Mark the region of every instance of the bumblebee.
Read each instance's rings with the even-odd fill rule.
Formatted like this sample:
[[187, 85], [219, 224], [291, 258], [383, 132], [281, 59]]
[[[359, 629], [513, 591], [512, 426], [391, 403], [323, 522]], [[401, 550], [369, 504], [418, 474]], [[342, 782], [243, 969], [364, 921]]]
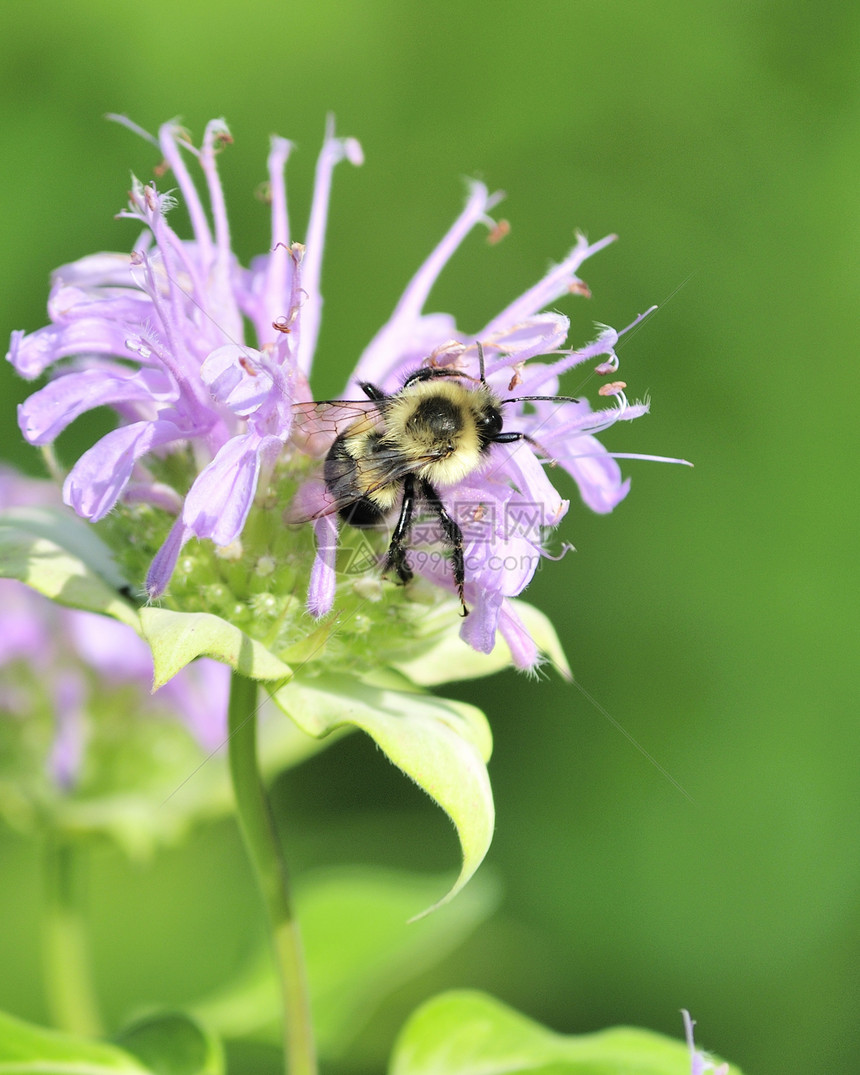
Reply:
[[358, 382], [368, 401], [299, 405], [300, 413], [320, 415], [340, 411], [340, 421], [348, 420], [327, 451], [323, 467], [326, 506], [315, 513], [316, 517], [336, 512], [344, 523], [360, 529], [378, 528], [400, 508], [383, 565], [383, 572], [394, 572], [404, 585], [414, 577], [406, 556], [411, 526], [418, 502], [422, 503], [437, 519], [450, 552], [453, 580], [465, 615], [469, 614], [464, 595], [465, 577], [464, 547], [462, 530], [443, 504], [439, 491], [456, 485], [481, 466], [493, 444], [526, 441], [539, 450], [540, 446], [526, 433], [503, 430], [502, 408], [507, 404], [532, 400], [575, 401], [567, 397], [528, 396], [502, 400], [485, 382], [483, 352], [479, 344], [480, 380], [452, 367], [423, 366], [407, 377], [399, 391], [388, 395], [370, 382]]

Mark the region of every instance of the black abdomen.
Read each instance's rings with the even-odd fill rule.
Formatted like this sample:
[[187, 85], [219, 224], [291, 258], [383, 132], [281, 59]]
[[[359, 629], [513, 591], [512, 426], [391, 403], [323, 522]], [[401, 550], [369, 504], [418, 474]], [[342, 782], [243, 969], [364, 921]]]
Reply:
[[390, 508], [377, 503], [372, 497], [372, 491], [362, 484], [361, 461], [349, 453], [349, 433], [338, 435], [325, 459], [323, 473], [327, 490], [335, 502], [342, 505], [338, 510], [339, 517], [348, 524], [357, 528], [371, 528], [379, 526], [387, 517]]

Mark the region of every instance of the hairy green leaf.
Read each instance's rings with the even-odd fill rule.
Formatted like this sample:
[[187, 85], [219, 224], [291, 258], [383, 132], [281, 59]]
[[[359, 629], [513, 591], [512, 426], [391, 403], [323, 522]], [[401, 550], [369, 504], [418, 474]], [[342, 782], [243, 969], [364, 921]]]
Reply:
[[308, 734], [322, 738], [341, 728], [357, 727], [369, 734], [394, 764], [402, 770], [447, 812], [457, 831], [463, 855], [462, 870], [450, 892], [429, 911], [452, 898], [470, 878], [483, 860], [492, 838], [495, 812], [486, 764], [492, 749], [491, 733], [483, 712], [472, 706], [414, 691], [372, 685], [346, 676], [330, 675], [304, 681], [298, 677], [273, 694], [274, 701]]
[[211, 657], [229, 665], [247, 677], [260, 680], [276, 680], [288, 678], [292, 671], [260, 642], [252, 639], [238, 628], [218, 616], [206, 613], [181, 613], [153, 607], [141, 609], [140, 615], [144, 637], [151, 647], [154, 664], [154, 688], [160, 687], [194, 659], [201, 656]]

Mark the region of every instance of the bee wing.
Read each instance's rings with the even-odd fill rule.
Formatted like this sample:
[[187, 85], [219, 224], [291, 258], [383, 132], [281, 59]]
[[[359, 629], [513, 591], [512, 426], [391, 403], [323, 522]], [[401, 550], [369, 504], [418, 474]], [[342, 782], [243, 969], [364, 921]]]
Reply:
[[[355, 484], [350, 480], [342, 483], [327, 484], [323, 477], [310, 479], [300, 487], [285, 514], [286, 522], [293, 523], [312, 521], [338, 512], [355, 504], [357, 500]], [[374, 451], [372, 459], [367, 464], [372, 468], [362, 485], [363, 495], [369, 496], [385, 486], [397, 484], [424, 464], [438, 459], [438, 454], [429, 454], [419, 457], [406, 458], [400, 450], [383, 448]]]
[[327, 453], [336, 437], [360, 419], [365, 418], [370, 424], [375, 425], [382, 421], [378, 401], [367, 400], [335, 400], [300, 402], [292, 406], [293, 421], [291, 439], [296, 447], [306, 454], [321, 458]]
[[300, 486], [284, 513], [284, 520], [288, 525], [299, 524], [315, 520], [336, 513], [345, 504], [341, 505], [331, 493], [322, 477], [309, 479]]

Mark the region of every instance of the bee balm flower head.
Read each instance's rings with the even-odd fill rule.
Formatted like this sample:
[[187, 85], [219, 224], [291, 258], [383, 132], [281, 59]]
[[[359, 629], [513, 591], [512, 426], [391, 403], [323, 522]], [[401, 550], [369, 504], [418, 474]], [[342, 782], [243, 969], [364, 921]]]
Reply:
[[[401, 463], [388, 482], [405, 487], [391, 494], [395, 543], [370, 535], [362, 570], [348, 569], [337, 524], [343, 504], [308, 507], [308, 479], [333, 441], [321, 442], [294, 420], [312, 405], [308, 381], [318, 337], [322, 304], [320, 274], [332, 173], [338, 161], [362, 162], [359, 144], [328, 129], [317, 166], [310, 218], [302, 242], [292, 239], [283, 177], [291, 143], [273, 138], [268, 161], [272, 235], [269, 250], [244, 268], [234, 254], [216, 157], [231, 138], [223, 121], [211, 122], [198, 149], [175, 123], [165, 124], [154, 141], [175, 181], [175, 192], [135, 180], [124, 216], [143, 224], [144, 236], [130, 254], [96, 254], [56, 271], [49, 301], [50, 324], [32, 333], [14, 333], [8, 359], [25, 378], [51, 377], [19, 410], [20, 429], [33, 445], [48, 445], [78, 416], [105, 405], [115, 410], [120, 423], [82, 455], [65, 478], [63, 497], [81, 516], [108, 526], [130, 581], [146, 576], [145, 593], [182, 609], [216, 612], [283, 651], [314, 627], [299, 595], [306, 589], [308, 611], [318, 619], [338, 606], [340, 639], [366, 631], [368, 616], [398, 639], [422, 628], [427, 602], [459, 592], [468, 610], [460, 634], [475, 650], [490, 651], [500, 631], [518, 667], [533, 667], [539, 651], [511, 599], [522, 592], [547, 551], [547, 538], [569, 508], [545, 470], [550, 461], [573, 478], [589, 508], [609, 512], [630, 487], [596, 436], [616, 421], [644, 414], [647, 405], [627, 402], [621, 381], [611, 380], [596, 409], [583, 399], [557, 398], [563, 372], [590, 362], [601, 377], [617, 371], [617, 332], [605, 328], [585, 348], [567, 349], [568, 318], [545, 310], [565, 294], [588, 294], [578, 274], [583, 262], [613, 238], [590, 244], [581, 236], [561, 263], [477, 331], [462, 332], [450, 315], [424, 312], [432, 285], [461, 242], [479, 223], [503, 234], [490, 215], [499, 197], [473, 182], [463, 212], [410, 282], [390, 318], [361, 353], [346, 395], [376, 409], [373, 437], [392, 440], [391, 405], [410, 383], [458, 385], [460, 394], [483, 391], [494, 401], [493, 436], [479, 434], [472, 464], [425, 471]], [[180, 198], [188, 210], [193, 235], [184, 239], [169, 225], [170, 211]], [[405, 590], [375, 584], [380, 562], [402, 580], [424, 578]], [[208, 213], [187, 164], [198, 165], [208, 196]], [[313, 525], [284, 526], [285, 520], [313, 519]]]

